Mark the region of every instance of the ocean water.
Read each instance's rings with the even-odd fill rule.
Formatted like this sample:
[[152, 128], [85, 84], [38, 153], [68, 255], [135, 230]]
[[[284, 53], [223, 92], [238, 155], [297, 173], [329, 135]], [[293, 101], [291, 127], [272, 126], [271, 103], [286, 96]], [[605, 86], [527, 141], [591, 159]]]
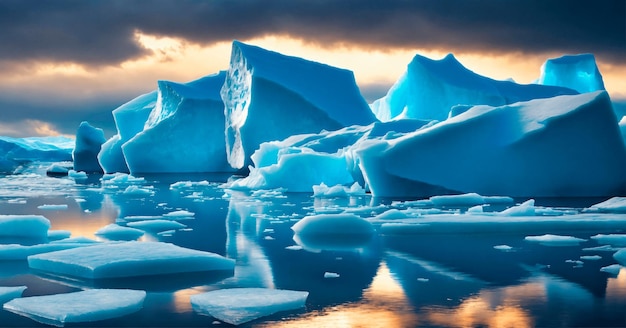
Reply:
[[[101, 183], [99, 175], [77, 183], [73, 179], [45, 177], [42, 165], [28, 168], [22, 174], [0, 177], [0, 214], [40, 214], [51, 220], [53, 230], [70, 230], [73, 237], [81, 236], [101, 240], [93, 232], [110, 223], [126, 224], [128, 216], [157, 216], [176, 210], [185, 210], [195, 213], [194, 219], [180, 220], [187, 228], [163, 234], [149, 233], [139, 240], [170, 242], [184, 247], [217, 253], [236, 260], [235, 274], [211, 273], [156, 276], [110, 281], [71, 280], [30, 270], [25, 261], [0, 261], [0, 286], [27, 285], [24, 297], [68, 292], [97, 287], [144, 289], [148, 295], [141, 311], [119, 318], [69, 326], [112, 327], [210, 327], [229, 326], [211, 317], [194, 313], [189, 300], [190, 295], [218, 289], [237, 287], [261, 287], [309, 291], [305, 308], [279, 313], [253, 321], [242, 326], [267, 327], [610, 327], [626, 327], [626, 269], [622, 268], [617, 276], [602, 272], [600, 268], [616, 263], [611, 252], [582, 250], [600, 245], [589, 237], [601, 233], [625, 233], [619, 224], [589, 226], [584, 229], [559, 228], [505, 229], [439, 231], [432, 233], [387, 235], [379, 233], [367, 240], [302, 240], [294, 238], [291, 226], [306, 215], [349, 211], [368, 218], [392, 208], [405, 209], [414, 206], [387, 199], [373, 199], [369, 196], [342, 198], [315, 198], [310, 194], [293, 194], [275, 191], [253, 193], [224, 190], [221, 186], [229, 177], [221, 175], [154, 175], [133, 183]], [[545, 233], [573, 236], [587, 240], [577, 245], [556, 247], [526, 241], [524, 237]], [[578, 211], [604, 199], [537, 199], [537, 205]], [[0, 327], [35, 327], [44, 325], [2, 309], [0, 313]], [[462, 207], [433, 208], [419, 205], [415, 210], [460, 214], [467, 209]], [[153, 192], [150, 196], [124, 193], [129, 184]], [[177, 181], [210, 181], [183, 188], [170, 188]], [[67, 205], [67, 209], [38, 209], [38, 205]], [[600, 260], [580, 259], [589, 255], [600, 255]], [[491, 211], [499, 211], [505, 207], [501, 205], [485, 208]], [[338, 278], [325, 278], [325, 273], [337, 273]], [[496, 249], [495, 245], [508, 245], [510, 249]]]

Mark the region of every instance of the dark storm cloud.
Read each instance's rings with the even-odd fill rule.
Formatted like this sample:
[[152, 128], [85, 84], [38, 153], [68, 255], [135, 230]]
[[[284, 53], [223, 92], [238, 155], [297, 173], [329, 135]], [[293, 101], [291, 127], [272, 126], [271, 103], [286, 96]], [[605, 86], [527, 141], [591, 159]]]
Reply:
[[396, 0], [386, 1], [356, 0], [335, 1], [323, 0], [216, 0], [196, 1], [192, 0], [164, 1], [134, 0], [14, 1], [0, 0], [0, 60], [36, 60], [69, 61], [91, 64], [112, 64], [147, 54], [134, 40], [134, 31], [139, 30], [151, 34], [179, 37], [202, 44], [268, 35], [288, 35], [312, 43], [328, 46], [342, 45], [382, 49], [391, 47], [410, 48], [436, 48], [447, 51], [496, 52], [520, 51], [525, 53], [554, 51], [561, 52], [592, 52], [606, 60], [622, 62], [626, 53], [626, 5], [624, 0], [589, 1], [575, 0], [504, 0], [482, 1], [458, 0]]

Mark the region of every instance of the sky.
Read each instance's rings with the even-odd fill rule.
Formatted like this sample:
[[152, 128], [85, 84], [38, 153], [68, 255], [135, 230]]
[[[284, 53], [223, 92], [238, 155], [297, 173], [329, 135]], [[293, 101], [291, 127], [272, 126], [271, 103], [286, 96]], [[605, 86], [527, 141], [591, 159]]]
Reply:
[[158, 80], [185, 82], [228, 68], [231, 44], [234, 39], [276, 51], [352, 70], [363, 95], [370, 102], [383, 96], [417, 53], [437, 60], [451, 52], [468, 68], [480, 74], [499, 79], [512, 78], [519, 83], [530, 83], [539, 76], [542, 63], [547, 59], [567, 54], [594, 53], [606, 86], [612, 100], [626, 99], [626, 0], [583, 1], [579, 0], [371, 0], [171, 0], [0, 0], [0, 135], [19, 137], [55, 135], [74, 135], [81, 121], [103, 128], [108, 138], [116, 132], [111, 111], [132, 98], [155, 89]]

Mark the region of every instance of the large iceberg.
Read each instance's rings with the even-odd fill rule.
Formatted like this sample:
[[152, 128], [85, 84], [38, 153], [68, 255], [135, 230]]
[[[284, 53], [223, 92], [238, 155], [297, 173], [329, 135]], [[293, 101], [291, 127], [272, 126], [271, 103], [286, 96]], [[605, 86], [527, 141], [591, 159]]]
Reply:
[[122, 150], [122, 145], [143, 130], [145, 123], [156, 104], [157, 98], [157, 91], [153, 91], [148, 93], [141, 95], [122, 105], [117, 108], [112, 112], [118, 132], [115, 136], [111, 137], [106, 143], [102, 145], [102, 149], [98, 155], [98, 159], [105, 173], [113, 173], [117, 172], [128, 173], [129, 171]]
[[73, 158], [71, 154], [74, 147], [74, 139], [60, 136], [54, 137], [40, 137], [16, 138], [0, 136], [0, 173], [13, 173], [16, 168], [21, 164], [35, 161], [49, 161], [53, 162], [62, 161], [69, 161]]
[[48, 231], [51, 225], [50, 221], [45, 217], [38, 215], [0, 215], [0, 237], [19, 237], [35, 239], [47, 239]]
[[73, 249], [41, 254], [28, 257], [28, 263], [31, 268], [63, 276], [76, 277], [88, 279], [98, 279], [132, 277], [137, 276], [212, 271], [226, 271], [234, 269], [234, 260], [228, 259], [217, 254], [184, 248], [172, 244], [157, 242], [124, 242], [122, 243], [108, 243], [77, 249]]
[[393, 140], [375, 140], [362, 144], [356, 152], [365, 178], [373, 194], [377, 196], [416, 196], [420, 197], [443, 194], [474, 192], [486, 195], [565, 197], [570, 196], [605, 196], [623, 193], [626, 185], [626, 152], [608, 95], [604, 90], [591, 93], [534, 100], [499, 107], [475, 106], [465, 112], [440, 123]]
[[605, 90], [602, 76], [596, 64], [595, 58], [593, 54], [581, 54], [577, 55], [568, 55], [556, 58], [549, 59], [542, 65], [540, 78], [538, 80], [538, 84], [564, 87], [572, 89], [582, 93]]
[[263, 141], [281, 140], [291, 135], [307, 133], [319, 133], [322, 129], [333, 130], [352, 125], [368, 125], [376, 120], [359, 91], [352, 72], [322, 64], [284, 55], [257, 47], [233, 41], [230, 65], [221, 93], [225, 105], [226, 125], [226, 145], [228, 161], [232, 167], [240, 169], [251, 163], [250, 157]]
[[282, 290], [262, 288], [233, 288], [217, 290], [191, 296], [190, 300], [194, 310], [199, 313], [209, 315], [224, 322], [234, 325], [239, 325], [274, 313], [296, 309], [304, 307], [309, 293], [305, 291]]
[[94, 289], [84, 291], [61, 294], [18, 298], [4, 304], [4, 309], [48, 325], [62, 327], [67, 323], [81, 323], [98, 321], [122, 316], [141, 310], [146, 295], [145, 291], [122, 289]]
[[74, 171], [95, 172], [103, 172], [97, 157], [101, 149], [101, 147], [106, 141], [103, 130], [92, 126], [88, 122], [82, 121], [79, 127], [76, 136], [76, 145], [72, 153], [74, 164]]
[[385, 97], [377, 100], [371, 104], [372, 110], [379, 120], [384, 121], [400, 118], [409, 118], [435, 120], [445, 120], [451, 112], [455, 114], [466, 109], [472, 105], [483, 105], [500, 106], [517, 102], [540, 98], [547, 98], [559, 95], [577, 94], [574, 90], [565, 88], [533, 84], [529, 85], [523, 85], [508, 81], [498, 81], [476, 74], [462, 65], [451, 53], [440, 60], [433, 60], [417, 54], [408, 65], [407, 70], [391, 88]]
[[125, 160], [131, 173], [198, 172], [226, 172], [233, 171], [226, 160], [226, 150], [224, 138], [224, 106], [221, 99], [220, 90], [226, 76], [226, 71], [183, 84], [167, 81], [159, 81], [157, 101], [155, 106], [150, 113], [142, 130], [121, 146]]

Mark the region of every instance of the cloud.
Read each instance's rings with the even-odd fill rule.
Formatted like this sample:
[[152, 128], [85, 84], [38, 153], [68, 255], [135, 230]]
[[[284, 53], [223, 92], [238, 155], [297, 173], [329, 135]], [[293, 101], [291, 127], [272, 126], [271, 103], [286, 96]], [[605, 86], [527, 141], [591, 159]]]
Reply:
[[204, 45], [235, 39], [248, 39], [270, 35], [286, 35], [319, 45], [334, 47], [338, 45], [368, 49], [393, 48], [435, 48], [458, 52], [592, 52], [608, 61], [623, 62], [626, 54], [626, 3], [622, 0], [610, 0], [593, 3], [581, 0], [562, 1], [548, 0], [439, 1], [421, 0], [349, 0], [341, 1], [319, 0], [189, 0], [169, 1], [115, 0], [103, 1], [89, 0], [41, 1], [0, 0], [0, 60], [75, 62], [87, 65], [112, 65], [151, 54], [151, 50], [142, 47], [136, 37], [136, 32], [182, 38], [190, 42]]

